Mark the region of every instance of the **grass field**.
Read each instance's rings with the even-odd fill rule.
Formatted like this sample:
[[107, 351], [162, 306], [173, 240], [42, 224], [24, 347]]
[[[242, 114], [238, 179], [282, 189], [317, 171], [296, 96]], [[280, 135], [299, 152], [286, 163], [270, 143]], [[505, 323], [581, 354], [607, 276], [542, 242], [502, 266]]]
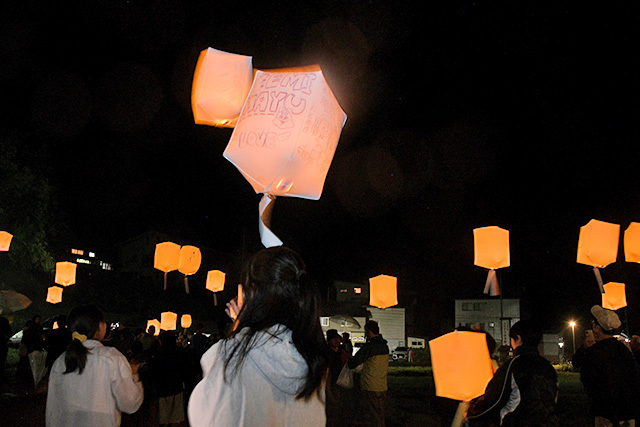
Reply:
[[[389, 387], [389, 398], [387, 404], [387, 426], [450, 426], [456, 410], [458, 402], [435, 396], [435, 387], [430, 367], [390, 366], [388, 381]], [[570, 372], [558, 372], [559, 392], [557, 409], [562, 426], [584, 426], [589, 425], [587, 402], [578, 373]]]

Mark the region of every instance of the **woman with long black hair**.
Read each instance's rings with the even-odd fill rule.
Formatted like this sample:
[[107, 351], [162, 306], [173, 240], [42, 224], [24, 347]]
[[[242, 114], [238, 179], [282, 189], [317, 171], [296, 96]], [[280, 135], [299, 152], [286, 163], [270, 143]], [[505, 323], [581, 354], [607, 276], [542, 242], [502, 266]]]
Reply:
[[46, 410], [46, 423], [47, 427], [92, 426], [119, 426], [121, 421], [121, 412], [130, 413], [137, 411], [143, 400], [143, 388], [137, 377], [137, 364], [130, 365], [126, 358], [116, 348], [103, 346], [100, 341], [105, 337], [107, 326], [104, 315], [96, 305], [74, 307], [68, 315], [68, 326], [72, 334], [72, 339], [65, 352], [57, 358], [52, 367], [49, 380]]
[[306, 273], [304, 263], [298, 254], [286, 247], [274, 247], [262, 250], [253, 256], [246, 268], [243, 283], [243, 304], [238, 315], [236, 327], [229, 337], [210, 348], [202, 357], [203, 379], [195, 388], [190, 398], [188, 411], [190, 426], [300, 426], [324, 426], [326, 417], [323, 392], [326, 379], [328, 350], [319, 321], [319, 295], [315, 284]]

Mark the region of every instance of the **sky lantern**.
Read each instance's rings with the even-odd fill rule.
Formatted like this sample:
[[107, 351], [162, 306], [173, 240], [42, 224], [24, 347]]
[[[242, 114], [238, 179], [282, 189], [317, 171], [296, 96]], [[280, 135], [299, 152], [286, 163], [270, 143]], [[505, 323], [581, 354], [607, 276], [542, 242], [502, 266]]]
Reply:
[[625, 262], [635, 262], [640, 263], [640, 223], [635, 222], [631, 222], [628, 227], [624, 234], [624, 246]]
[[164, 290], [167, 290], [167, 272], [179, 269], [180, 249], [180, 245], [170, 242], [157, 243], [154, 256], [154, 268], [164, 272]]
[[495, 269], [510, 267], [510, 256], [509, 231], [496, 226], [489, 226], [474, 229], [474, 265], [489, 269], [488, 275], [484, 290], [484, 293], [493, 296], [500, 295], [500, 290]]
[[8, 251], [10, 246], [13, 235], [5, 231], [0, 231], [0, 251]]
[[192, 107], [195, 123], [219, 127], [234, 127], [238, 119], [240, 112], [250, 90], [253, 77], [252, 57], [229, 53], [211, 48], [201, 51], [196, 67], [192, 88]]
[[259, 206], [259, 229], [263, 245], [267, 247], [278, 246], [283, 243], [270, 231], [270, 213], [277, 196], [298, 197], [315, 200], [320, 198], [328, 171], [331, 164], [346, 117], [327, 83], [319, 66], [313, 66], [281, 70], [257, 71], [250, 91], [232, 135], [223, 156], [234, 164], [252, 186], [255, 192], [264, 194]]
[[177, 314], [172, 312], [162, 312], [160, 322], [160, 329], [167, 331], [172, 330], [176, 330], [177, 320]]
[[52, 286], [48, 288], [48, 290], [46, 300], [46, 302], [53, 304], [56, 304], [61, 302], [62, 300], [63, 288], [56, 286]]
[[369, 279], [370, 285], [370, 305], [383, 309], [393, 306], [398, 304], [397, 295], [397, 278], [392, 276], [384, 275], [380, 275]]
[[190, 314], [183, 314], [181, 317], [181, 327], [185, 329], [187, 329], [191, 326], [192, 322], [192, 318]]
[[616, 261], [618, 250], [618, 246], [620, 230], [620, 225], [605, 222], [592, 219], [585, 225], [580, 228], [577, 257], [577, 262], [586, 265], [592, 266], [601, 292], [604, 292], [603, 283], [599, 268], [603, 268]]
[[212, 270], [207, 273], [206, 288], [207, 289], [213, 292], [214, 300], [214, 304], [217, 305], [217, 299], [216, 292], [222, 291], [224, 289], [225, 277], [225, 273], [221, 271], [217, 270]]
[[437, 396], [463, 401], [469, 401], [483, 394], [488, 383], [491, 379], [494, 372], [488, 349], [485, 334], [476, 332], [464, 331], [455, 331], [429, 341], [433, 373]]
[[627, 306], [625, 287], [625, 283], [610, 282], [604, 285], [603, 284], [604, 292], [602, 295], [602, 307], [606, 309], [614, 310], [614, 311]]
[[56, 263], [55, 283], [65, 287], [72, 285], [76, 283], [76, 272], [77, 264], [70, 262], [65, 261], [61, 262]]
[[188, 276], [196, 273], [200, 267], [202, 258], [200, 250], [196, 246], [185, 245], [180, 249], [179, 260], [179, 266], [178, 270], [185, 275], [184, 280], [185, 286], [185, 290], [187, 294], [189, 293]]

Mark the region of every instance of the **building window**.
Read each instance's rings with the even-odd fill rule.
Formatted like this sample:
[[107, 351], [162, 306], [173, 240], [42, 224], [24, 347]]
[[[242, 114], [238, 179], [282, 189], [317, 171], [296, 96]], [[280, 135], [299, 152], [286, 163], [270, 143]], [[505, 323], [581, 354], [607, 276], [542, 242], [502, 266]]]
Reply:
[[92, 263], [88, 260], [81, 258], [77, 258], [76, 261], [77, 263], [82, 264], [90, 264]]
[[71, 249], [71, 253], [77, 255], [84, 255], [84, 251], [83, 250], [75, 249]]
[[346, 293], [349, 291], [346, 289], [342, 289], [341, 288], [340, 293]]
[[357, 287], [358, 288], [354, 288], [354, 293], [357, 294], [361, 294], [362, 290], [361, 288]]
[[469, 303], [462, 303], [462, 311], [471, 311], [471, 304]]
[[90, 257], [95, 257], [95, 253], [91, 252], [89, 252], [88, 255]]
[[473, 310], [476, 311], [482, 311], [482, 304], [480, 303], [474, 303], [473, 306]]
[[329, 325], [329, 317], [320, 317], [320, 320], [321, 326], [326, 327], [330, 326]]

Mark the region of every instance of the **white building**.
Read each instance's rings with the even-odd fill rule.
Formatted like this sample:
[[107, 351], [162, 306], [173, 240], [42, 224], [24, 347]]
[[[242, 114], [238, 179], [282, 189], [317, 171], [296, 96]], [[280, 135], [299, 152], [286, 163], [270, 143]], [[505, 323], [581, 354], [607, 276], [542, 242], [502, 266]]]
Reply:
[[520, 299], [466, 299], [464, 300], [455, 300], [455, 323], [456, 327], [465, 326], [470, 327], [477, 326], [484, 331], [490, 334], [495, 340], [498, 346], [503, 345], [510, 345], [509, 334], [509, 330], [513, 324], [520, 320]]

